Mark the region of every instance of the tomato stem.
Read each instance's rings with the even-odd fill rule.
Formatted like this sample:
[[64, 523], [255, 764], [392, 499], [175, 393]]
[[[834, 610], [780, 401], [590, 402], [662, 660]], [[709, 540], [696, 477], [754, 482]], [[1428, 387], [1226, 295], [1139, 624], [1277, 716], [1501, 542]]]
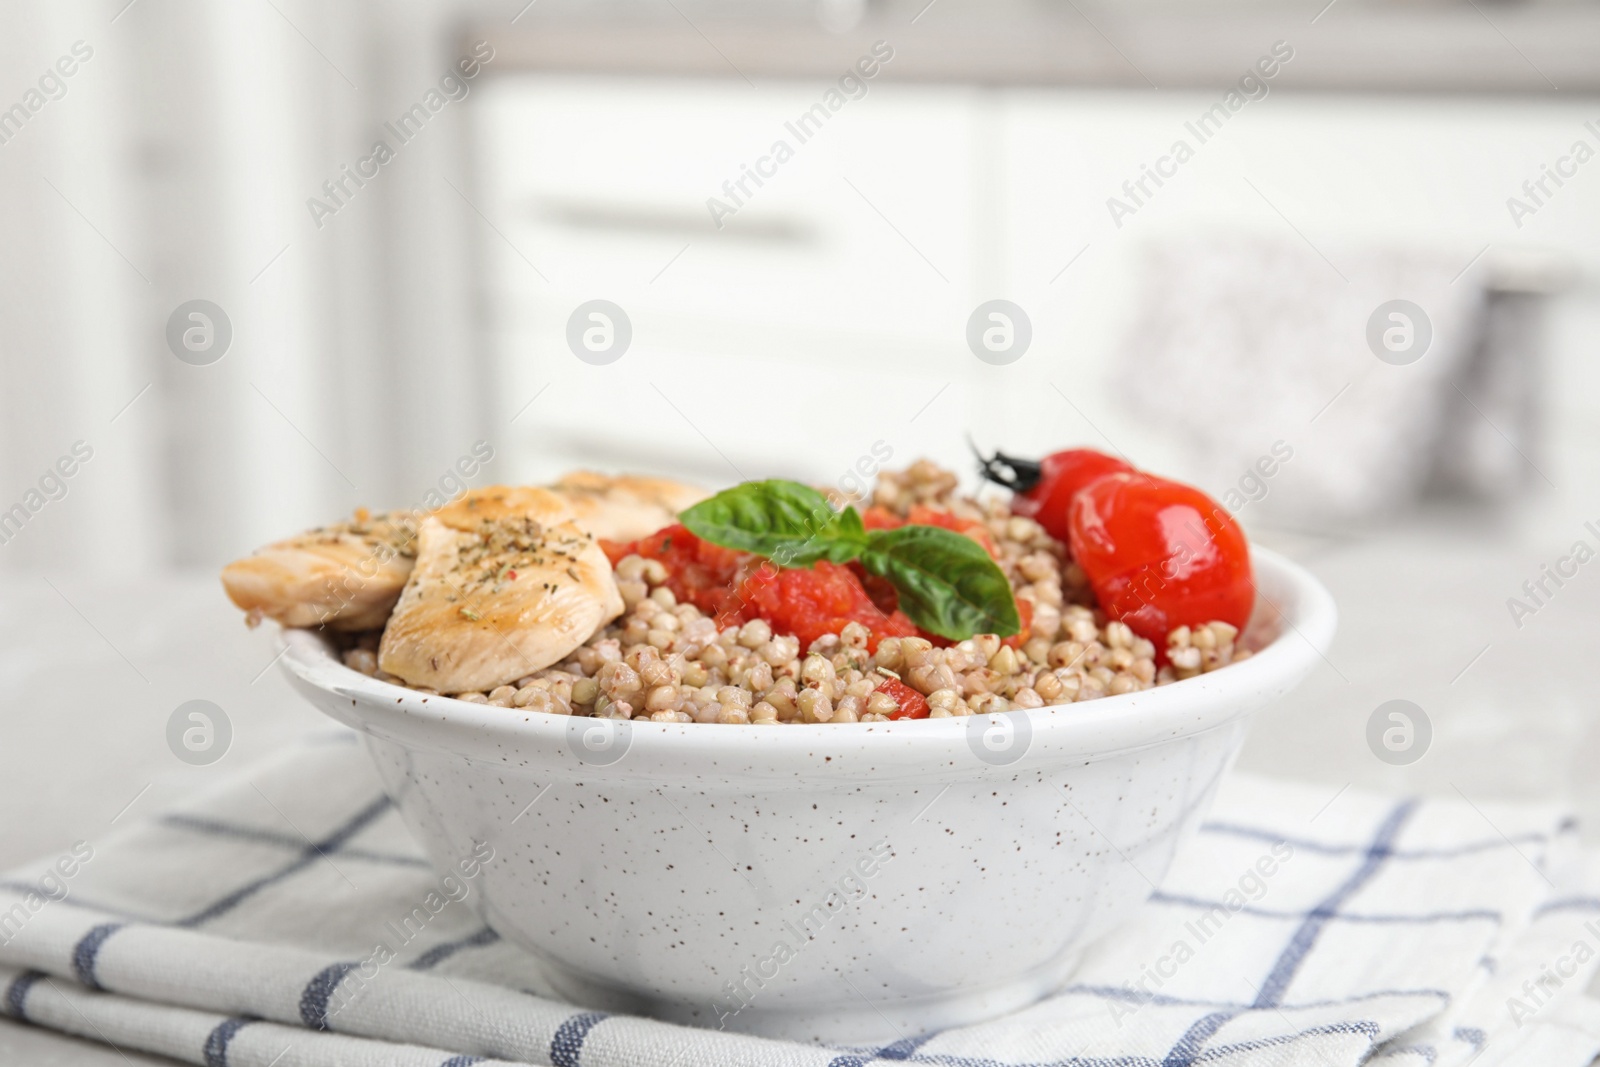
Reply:
[[984, 478], [1020, 494], [1028, 492], [1039, 484], [1043, 475], [1042, 463], [1039, 461], [1010, 456], [998, 451], [991, 457], [985, 457], [975, 444], [968, 440], [979, 463], [979, 471]]

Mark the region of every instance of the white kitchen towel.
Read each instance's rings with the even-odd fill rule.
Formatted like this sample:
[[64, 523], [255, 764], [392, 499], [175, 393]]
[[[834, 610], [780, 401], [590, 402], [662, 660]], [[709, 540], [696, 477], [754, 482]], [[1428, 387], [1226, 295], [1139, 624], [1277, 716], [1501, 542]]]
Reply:
[[0, 882], [0, 1008], [11, 1017], [110, 1044], [227, 1067], [442, 1067], [502, 1063], [584, 1067], [859, 1067], [908, 1062], [947, 1067], [1160, 1067], [1167, 1065], [1382, 1064], [1386, 1067], [1510, 1063], [1581, 1067], [1600, 1052], [1600, 1008], [1581, 993], [1600, 958], [1600, 872], [1583, 868], [1572, 821], [1554, 809], [1457, 797], [1415, 801], [1235, 776], [1224, 783], [1211, 817], [1136, 918], [1091, 950], [1068, 984], [1047, 1000], [999, 1019], [868, 1048], [822, 1048], [665, 1024], [560, 1002], [531, 958], [486, 929], [471, 908], [477, 871], [434, 872], [383, 795], [354, 734], [325, 734], [169, 813], [46, 858]]

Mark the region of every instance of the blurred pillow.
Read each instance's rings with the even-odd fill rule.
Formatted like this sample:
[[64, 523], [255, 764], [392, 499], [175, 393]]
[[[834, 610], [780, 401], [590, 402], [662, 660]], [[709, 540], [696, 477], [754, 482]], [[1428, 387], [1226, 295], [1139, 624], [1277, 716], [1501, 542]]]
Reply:
[[[1238, 485], [1264, 456], [1293, 454], [1280, 473], [1265, 482], [1254, 513], [1290, 524], [1371, 518], [1419, 497], [1440, 467], [1442, 449], [1462, 450], [1451, 422], [1484, 417], [1463, 401], [1464, 377], [1481, 354], [1487, 306], [1482, 267], [1465, 269], [1466, 255], [1428, 250], [1345, 246], [1316, 250], [1299, 241], [1238, 237], [1177, 239], [1149, 249], [1136, 320], [1125, 339], [1118, 367], [1119, 393], [1136, 414], [1178, 435], [1188, 451], [1196, 480], [1207, 486]], [[1482, 460], [1452, 455], [1457, 480], [1472, 481], [1460, 468]]]

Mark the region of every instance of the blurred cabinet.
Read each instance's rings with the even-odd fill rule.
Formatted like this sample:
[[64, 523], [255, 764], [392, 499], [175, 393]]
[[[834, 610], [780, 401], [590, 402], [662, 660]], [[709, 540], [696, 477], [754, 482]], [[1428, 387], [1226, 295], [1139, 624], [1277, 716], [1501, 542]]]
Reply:
[[[578, 464], [665, 470], [719, 482], [780, 472], [832, 482], [880, 441], [906, 460], [937, 445], [949, 454], [978, 363], [964, 347], [964, 323], [982, 285], [978, 237], [984, 181], [978, 157], [982, 104], [978, 92], [961, 89], [887, 90], [877, 83], [827, 112], [826, 84], [753, 88], [737, 80], [697, 82], [524, 76], [486, 85], [478, 114], [478, 207], [491, 225], [483, 230], [485, 310], [500, 389], [497, 414], [520, 474], [541, 477]], [[614, 363], [585, 362], [568, 346], [567, 322], [579, 305], [598, 298], [619, 306], [631, 324], [631, 344]]]
[[[1426, 247], [1466, 265], [1482, 252], [1542, 248], [1594, 278], [1600, 223], [1585, 171], [1523, 227], [1507, 215], [1506, 199], [1585, 132], [1593, 107], [1579, 99], [1320, 96], [1279, 88], [1246, 106], [1120, 227], [1106, 206], [1217, 100], [1217, 92], [955, 87], [874, 80], [801, 143], [795, 122], [826, 99], [829, 82], [518, 74], [484, 83], [474, 113], [483, 307], [496, 384], [496, 432], [519, 477], [544, 477], [576, 464], [677, 472], [715, 483], [779, 473], [832, 482], [881, 440], [900, 463], [924, 454], [966, 470], [966, 435], [1025, 454], [1075, 442], [1119, 450], [1178, 477], [1203, 478], [1184, 443], [1127, 411], [1113, 369], [1136, 333], [1145, 252], [1176, 236], [1249, 233], [1313, 248], [1336, 263], [1347, 248]], [[1579, 341], [1597, 307], [1592, 289], [1579, 289], [1555, 326], [1552, 450], [1583, 470], [1600, 468], [1594, 432], [1600, 368]], [[967, 317], [991, 298], [1016, 302], [1031, 319], [1032, 348], [1008, 367], [981, 363], [966, 346]], [[631, 347], [614, 364], [590, 365], [567, 346], [567, 321], [580, 305], [601, 298], [622, 307], [633, 325]], [[707, 202], [758, 165], [769, 172], [717, 226]], [[1302, 411], [1279, 435], [1314, 444]], [[1363, 358], [1364, 374], [1387, 369]], [[777, 162], [778, 141], [794, 153]]]

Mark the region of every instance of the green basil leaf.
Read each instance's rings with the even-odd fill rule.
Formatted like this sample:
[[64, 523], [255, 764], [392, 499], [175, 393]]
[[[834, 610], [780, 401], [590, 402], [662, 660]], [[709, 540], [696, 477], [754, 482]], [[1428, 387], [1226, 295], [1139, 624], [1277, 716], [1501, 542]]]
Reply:
[[831, 562], [842, 564], [855, 560], [866, 549], [868, 537], [859, 514], [853, 506], [847, 506], [843, 512], [838, 513], [832, 535], [834, 539], [830, 541], [831, 549], [826, 557]]
[[739, 484], [681, 512], [679, 519], [694, 535], [721, 546], [766, 556], [781, 566], [807, 566], [821, 559], [842, 563], [856, 558], [867, 544], [860, 516], [851, 508], [836, 513], [823, 494], [802, 484], [779, 479]]
[[954, 640], [964, 640], [977, 634], [992, 633], [1004, 637], [1020, 632], [1020, 619], [1011, 586], [1002, 570], [979, 543], [962, 534], [935, 526], [909, 525], [890, 530], [872, 531], [860, 560], [869, 572], [887, 578], [899, 592], [900, 609], [921, 629]]

